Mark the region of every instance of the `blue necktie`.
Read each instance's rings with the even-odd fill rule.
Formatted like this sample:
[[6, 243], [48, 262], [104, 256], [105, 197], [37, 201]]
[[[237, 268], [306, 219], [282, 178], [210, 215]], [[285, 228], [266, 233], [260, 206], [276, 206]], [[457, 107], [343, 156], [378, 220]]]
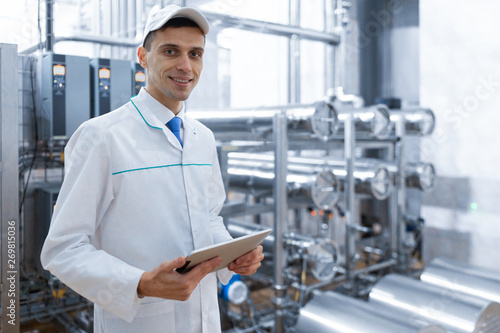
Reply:
[[182, 121], [182, 119], [178, 117], [174, 117], [166, 124], [172, 132], [176, 137], [182, 146], [183, 146], [182, 140], [180, 134], [180, 129]]

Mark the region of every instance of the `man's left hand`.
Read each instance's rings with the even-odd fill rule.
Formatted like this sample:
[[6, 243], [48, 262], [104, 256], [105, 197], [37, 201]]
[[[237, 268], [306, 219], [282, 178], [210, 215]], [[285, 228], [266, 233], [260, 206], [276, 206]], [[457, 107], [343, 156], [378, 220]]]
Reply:
[[259, 245], [256, 249], [238, 258], [229, 265], [228, 268], [229, 270], [241, 275], [250, 275], [254, 274], [261, 265], [261, 262], [264, 258], [262, 245]]

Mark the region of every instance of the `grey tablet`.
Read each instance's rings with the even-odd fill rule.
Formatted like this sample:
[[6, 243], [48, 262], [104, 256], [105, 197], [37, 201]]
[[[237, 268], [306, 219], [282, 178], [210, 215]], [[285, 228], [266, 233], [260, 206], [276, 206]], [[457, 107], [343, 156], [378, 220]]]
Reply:
[[227, 267], [228, 265], [239, 257], [253, 250], [263, 241], [266, 236], [272, 232], [272, 229], [265, 229], [265, 230], [254, 233], [231, 240], [195, 250], [188, 254], [186, 264], [182, 267], [175, 270], [181, 274], [187, 272], [195, 266], [205, 261], [218, 256], [222, 259], [222, 263], [213, 270], [214, 272]]

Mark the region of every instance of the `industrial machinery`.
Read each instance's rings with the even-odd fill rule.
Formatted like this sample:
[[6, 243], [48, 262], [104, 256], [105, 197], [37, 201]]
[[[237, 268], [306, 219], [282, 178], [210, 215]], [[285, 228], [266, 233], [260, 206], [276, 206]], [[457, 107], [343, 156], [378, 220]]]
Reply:
[[140, 86], [139, 82], [144, 82], [137, 80], [146, 79], [135, 69], [134, 76], [130, 80], [130, 75], [132, 68], [131, 62], [126, 60], [95, 58], [90, 60], [91, 72], [91, 110], [92, 117], [100, 116], [118, 108], [129, 101], [135, 86]]
[[[226, 28], [249, 30], [288, 39], [288, 102], [281, 105], [247, 108], [192, 110], [187, 102], [187, 112], [212, 130], [217, 142], [221, 171], [228, 199], [220, 213], [231, 235], [236, 238], [271, 226], [274, 233], [263, 241], [265, 258], [258, 272], [250, 277], [237, 276], [226, 286], [220, 286], [220, 303], [225, 332], [348, 332], [395, 332], [499, 332], [499, 274], [438, 259], [423, 270], [420, 281], [413, 278], [420, 274], [420, 245], [424, 221], [420, 215], [420, 193], [435, 189], [436, 171], [432, 164], [417, 158], [408, 160], [408, 141], [431, 135], [436, 125], [432, 110], [415, 106], [392, 109], [382, 103], [366, 104], [361, 96], [344, 94], [340, 74], [344, 68], [341, 41], [345, 34], [349, 1], [331, 0], [326, 7], [328, 13], [325, 31], [303, 29], [295, 16], [294, 26], [233, 17], [225, 14], [205, 13], [218, 34]], [[90, 332], [92, 324], [92, 305], [42, 268], [38, 260], [64, 173], [64, 145], [79, 125], [93, 116], [100, 116], [124, 104], [146, 84], [146, 72], [127, 51], [137, 48], [137, 40], [91, 36], [55, 37], [51, 33], [52, 16], [47, 15], [47, 44], [68, 39], [96, 44], [95, 58], [57, 54], [48, 46], [39, 56], [23, 55], [1, 48], [1, 133], [2, 219], [15, 222], [22, 261], [16, 265], [21, 292], [16, 304], [21, 324], [33, 320], [59, 322], [68, 332]], [[297, 40], [324, 43], [328, 66], [324, 74], [328, 93], [310, 103], [300, 104], [300, 48]], [[3, 90], [20, 73], [22, 117], [16, 117], [17, 104], [9, 105]], [[137, 1], [135, 23], [138, 36], [142, 32], [138, 24], [143, 18], [144, 1]], [[106, 47], [114, 48], [116, 59], [101, 57]], [[300, 1], [290, 1], [290, 13], [300, 8]], [[2, 291], [2, 310], [10, 301]], [[46, 1], [47, 13], [51, 13], [53, 1]], [[14, 189], [8, 199], [4, 184]], [[207, 38], [207, 47], [218, 42]], [[2, 224], [2, 239], [7, 231]], [[6, 71], [19, 66], [20, 71]], [[23, 126], [6, 126], [7, 122]], [[3, 275], [7, 265], [2, 261]]]
[[38, 63], [38, 94], [39, 98], [37, 103], [38, 109], [37, 111], [39, 138], [47, 140], [53, 139], [58, 140], [65, 140], [69, 138], [78, 127], [82, 123], [90, 118], [90, 76], [89, 59], [85, 57], [64, 55], [48, 52], [39, 56]]
[[132, 62], [132, 96], [134, 96], [138, 94], [141, 88], [146, 86], [146, 72], [144, 68], [138, 63], [134, 62]]

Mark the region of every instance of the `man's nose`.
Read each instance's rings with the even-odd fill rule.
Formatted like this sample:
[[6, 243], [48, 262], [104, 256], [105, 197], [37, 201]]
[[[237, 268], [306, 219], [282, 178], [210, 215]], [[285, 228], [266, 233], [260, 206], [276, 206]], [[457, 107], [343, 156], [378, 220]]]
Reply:
[[185, 72], [190, 72], [191, 70], [191, 65], [189, 56], [186, 54], [184, 54], [178, 58], [177, 69], [181, 70]]

